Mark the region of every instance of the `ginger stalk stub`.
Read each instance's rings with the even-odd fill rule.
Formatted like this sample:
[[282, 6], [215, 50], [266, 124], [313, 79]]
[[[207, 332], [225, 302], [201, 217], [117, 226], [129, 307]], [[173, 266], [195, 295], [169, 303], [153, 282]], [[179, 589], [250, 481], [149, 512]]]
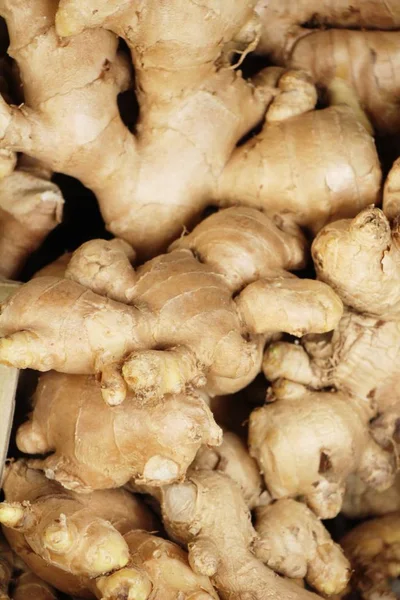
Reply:
[[22, 460], [9, 466], [4, 483], [5, 502], [0, 505], [0, 521], [3, 525], [5, 534], [13, 547], [13, 529], [23, 541], [20, 554], [17, 546], [16, 550], [23, 560], [36, 572], [35, 565], [23, 549], [29, 546], [32, 556], [36, 555], [50, 565], [73, 575], [84, 578], [92, 578], [126, 565], [129, 559], [129, 550], [122, 536], [128, 530], [133, 527], [143, 527], [151, 529], [154, 525], [154, 520], [141, 503], [128, 493], [121, 490], [98, 492], [80, 496], [71, 492], [67, 492], [59, 485], [46, 479], [43, 473], [29, 469]]
[[[226, 4], [213, 0], [206, 5], [170, 0], [167, 8], [161, 0], [152, 0], [139, 12], [135, 1], [92, 0], [84, 6], [76, 0], [64, 0], [56, 7], [51, 0], [3, 1], [0, 7], [10, 34], [9, 54], [17, 61], [24, 87], [25, 103], [23, 109], [1, 102], [4, 135], [2, 147], [31, 154], [55, 170], [79, 179], [96, 194], [108, 230], [132, 244], [143, 259], [161, 252], [188, 227], [192, 227], [210, 203], [220, 206], [246, 204], [273, 214], [290, 214], [292, 221], [316, 231], [330, 219], [352, 215], [359, 209], [379, 199], [380, 163], [372, 139], [351, 111], [339, 106], [313, 112], [317, 94], [308, 77], [294, 70], [269, 69], [247, 82], [238, 69], [245, 55], [256, 47], [261, 29], [255, 12], [256, 0], [246, 3], [236, 0]], [[117, 95], [132, 83], [130, 64], [117, 53], [119, 35], [130, 48], [140, 109], [135, 136], [125, 127], [118, 113]], [[238, 148], [237, 143], [265, 118], [261, 133]], [[37, 67], [45, 62], [49, 65], [50, 78]], [[304, 136], [308, 141], [308, 152], [304, 153]]]
[[340, 542], [354, 570], [351, 584], [360, 594], [363, 599], [368, 600], [382, 599], [389, 600], [394, 600], [398, 597], [391, 588], [391, 582], [400, 576], [400, 513], [392, 513], [392, 514], [364, 522], [349, 532]]
[[400, 25], [399, 4], [394, 0], [374, 0], [367, 2], [363, 0], [341, 0], [337, 2], [322, 4], [316, 0], [302, 0], [294, 5], [288, 0], [273, 0], [268, 2], [260, 0], [256, 9], [262, 22], [262, 30], [258, 53], [270, 55], [274, 63], [293, 68], [300, 68], [308, 72], [320, 86], [328, 87], [333, 79], [338, 76], [346, 79], [355, 90], [377, 130], [389, 134], [399, 130], [400, 122], [397, 107], [399, 81], [397, 76], [388, 76], [389, 71], [396, 75], [400, 61], [400, 43], [397, 31]]
[[162, 401], [150, 400], [144, 402], [129, 394], [124, 403], [111, 409], [104, 403], [100, 386], [93, 377], [64, 375], [53, 372], [41, 376], [34, 400], [34, 411], [29, 420], [18, 429], [17, 444], [20, 450], [29, 454], [45, 454], [52, 451], [51, 455], [42, 460], [37, 459], [34, 464], [65, 487], [82, 492], [122, 486], [132, 478], [143, 483], [165, 484], [182, 478], [201, 445], [215, 446], [220, 443], [222, 434], [204, 400], [196, 393], [166, 396]]
[[[135, 272], [130, 265], [126, 247], [121, 242], [94, 240], [85, 244], [74, 253], [66, 272], [67, 279], [38, 277], [25, 284], [2, 308], [0, 319], [0, 362], [23, 368], [31, 367], [41, 371], [54, 370], [72, 374], [100, 374], [103, 396], [108, 404], [117, 405], [123, 401], [129, 387], [140, 400], [160, 399], [168, 394], [181, 394], [192, 388], [203, 387], [212, 395], [234, 392], [246, 386], [259, 372], [263, 345], [274, 333], [285, 331], [295, 334], [328, 331], [336, 325], [342, 313], [342, 303], [327, 285], [311, 280], [298, 280], [288, 271], [302, 268], [305, 258], [305, 240], [298, 228], [282, 219], [275, 221], [253, 209], [237, 207], [225, 210], [210, 217], [190, 234], [173, 244], [169, 252], [140, 266]], [[291, 318], [299, 302], [303, 308], [292, 325]], [[231, 236], [238, 226], [244, 228], [242, 234]], [[217, 232], [224, 244], [214, 244]], [[118, 256], [118, 260], [106, 261], [109, 256]], [[65, 338], [63, 330], [75, 333]], [[249, 297], [256, 298], [258, 302], [248, 302]], [[117, 284], [122, 279], [126, 286]]]

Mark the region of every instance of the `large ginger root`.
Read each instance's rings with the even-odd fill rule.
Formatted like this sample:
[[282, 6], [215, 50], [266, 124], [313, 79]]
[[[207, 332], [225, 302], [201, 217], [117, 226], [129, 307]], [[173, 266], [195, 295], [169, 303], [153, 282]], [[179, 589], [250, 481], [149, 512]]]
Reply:
[[43, 473], [28, 468], [23, 460], [9, 465], [3, 486], [6, 501], [0, 504], [0, 520], [5, 534], [12, 548], [29, 567], [39, 576], [53, 584], [48, 577], [37, 569], [37, 557], [52, 567], [56, 567], [61, 581], [55, 585], [62, 590], [69, 591], [68, 578], [65, 589], [62, 584], [63, 571], [77, 577], [79, 581], [95, 577], [125, 566], [129, 559], [129, 549], [122, 535], [132, 528], [152, 529], [155, 523], [153, 517], [143, 505], [133, 496], [123, 490], [115, 490], [95, 492], [89, 495], [80, 495], [66, 491], [56, 483], [48, 480]]
[[[391, 484], [394, 471], [384, 467], [383, 453], [393, 460], [398, 453], [400, 400], [397, 390], [397, 382], [399, 375], [400, 321], [399, 317], [400, 301], [398, 281], [399, 267], [398, 225], [395, 221], [392, 232], [389, 223], [380, 209], [369, 208], [361, 212], [355, 219], [339, 221], [324, 228], [314, 241], [312, 251], [318, 277], [330, 285], [348, 307], [333, 334], [305, 336], [300, 345], [279, 342], [271, 345], [266, 352], [263, 365], [265, 375], [271, 381], [283, 378], [303, 384], [313, 389], [332, 387], [346, 395], [349, 414], [356, 414], [361, 411], [364, 431], [363, 440], [368, 430], [383, 450], [375, 453], [375, 464], [370, 462], [370, 468], [358, 473], [366, 483], [382, 491]], [[332, 430], [331, 448], [322, 437], [312, 437], [304, 427], [301, 432], [296, 429], [299, 440], [298, 448], [307, 447], [310, 439], [316, 440], [315, 462], [319, 454], [328, 456], [334, 468], [328, 468], [330, 478], [334, 474], [335, 483], [344, 484], [345, 478], [354, 471], [351, 456], [355, 451], [349, 449], [347, 454], [332, 452], [336, 446]], [[259, 415], [279, 411], [284, 421], [290, 408], [280, 404], [265, 407]], [[269, 441], [260, 437], [255, 444], [269, 462]], [[339, 425], [343, 417], [337, 414], [338, 429], [349, 432], [357, 426], [358, 418], [351, 423], [346, 422], [346, 429]], [[346, 463], [338, 482], [338, 470], [335, 466], [338, 455]], [[316, 395], [311, 391], [304, 395], [311, 401]], [[315, 429], [311, 423], [316, 423], [314, 413], [307, 426]], [[279, 437], [270, 441], [279, 448]], [[332, 404], [340, 401], [340, 395], [332, 398]], [[354, 443], [358, 445], [357, 438], [352, 436]], [[308, 440], [304, 447], [300, 440]], [[321, 414], [321, 424], [325, 417]]]
[[[316, 231], [331, 219], [354, 215], [361, 208], [379, 199], [380, 168], [373, 141], [348, 106], [336, 106], [313, 112], [317, 93], [306, 77], [294, 70], [284, 74], [281, 68], [268, 69], [246, 82], [235, 67], [258, 42], [259, 26], [254, 9], [256, 2], [208, 0], [206, 4], [169, 0], [167, 8], [161, 0], [145, 2], [117, 0], [61, 1], [58, 10], [55, 0], [1, 0], [0, 11], [7, 21], [11, 42], [9, 53], [19, 65], [25, 93], [25, 105], [21, 108], [2, 103], [1, 147], [25, 152], [45, 162], [52, 169], [76, 177], [95, 192], [108, 230], [133, 244], [142, 256], [156, 255], [198, 218], [207, 205], [248, 204], [273, 214], [290, 214], [293, 220]], [[131, 82], [128, 64], [117, 53], [117, 34], [125, 40], [132, 54], [140, 113], [135, 136], [121, 122], [116, 98]], [[237, 148], [238, 142], [266, 117], [261, 133]], [[46, 75], [38, 65], [46, 64]]]
[[33, 161], [24, 159], [16, 170], [0, 181], [0, 275], [9, 278], [16, 278], [30, 254], [38, 249], [45, 238], [61, 221], [63, 202], [62, 194], [58, 187], [50, 181], [51, 173], [41, 167]]
[[393, 485], [381, 493], [367, 485], [356, 476], [351, 476], [346, 483], [346, 493], [343, 501], [342, 512], [347, 516], [351, 518], [360, 518], [370, 516], [384, 515], [393, 512], [400, 511], [400, 474], [398, 473]]
[[130, 598], [140, 600], [218, 600], [217, 595], [207, 576], [195, 573], [190, 567], [186, 553], [175, 544], [143, 531], [131, 531], [124, 536], [130, 551], [130, 561], [127, 567], [105, 577], [96, 580], [96, 596], [105, 600], [119, 600], [123, 598]]
[[367, 521], [351, 530], [340, 542], [351, 563], [354, 573], [351, 582], [365, 600], [395, 600], [399, 596], [390, 588], [390, 580], [400, 577], [400, 513], [393, 514]]
[[251, 548], [256, 535], [251, 523], [249, 512], [239, 486], [225, 474], [214, 471], [196, 471], [183, 483], [166, 486], [162, 491], [162, 508], [164, 523], [171, 537], [189, 546], [189, 562], [195, 572], [210, 576], [221, 598], [225, 600], [243, 600], [247, 598], [254, 600], [265, 600], [281, 597], [287, 600], [311, 599], [319, 597], [287, 580], [282, 579], [255, 557]]
[[326, 595], [339, 593], [346, 587], [349, 577], [349, 565], [338, 545], [334, 544], [325, 528], [307, 506], [293, 500], [279, 500], [271, 505], [267, 492], [261, 493], [262, 487], [261, 479], [256, 462], [249, 454], [246, 446], [238, 436], [230, 432], [224, 432], [222, 445], [216, 448], [202, 448], [198, 453], [191, 467], [191, 471], [215, 471], [225, 474], [240, 486], [245, 501], [249, 509], [255, 508], [255, 528], [257, 535], [253, 545], [255, 555], [273, 570], [292, 579], [301, 579], [306, 578], [308, 583], [318, 591]]
[[262, 34], [258, 52], [268, 54], [275, 63], [293, 68], [302, 68], [309, 72], [318, 84], [327, 87], [335, 76], [344, 77], [355, 89], [360, 98], [367, 113], [379, 131], [385, 133], [392, 133], [400, 130], [400, 117], [398, 109], [400, 82], [397, 75], [400, 64], [400, 38], [397, 31], [400, 27], [400, 8], [397, 0], [338, 0], [322, 3], [317, 0], [300, 0], [294, 4], [289, 0], [259, 0], [257, 10], [262, 20]]
[[25, 571], [18, 576], [14, 583], [13, 590], [12, 600], [56, 600], [58, 597], [54, 589], [30, 571]]
[[20, 427], [17, 434], [17, 444], [20, 450], [29, 454], [52, 454], [43, 460], [34, 461], [34, 466], [44, 469], [48, 477], [56, 480], [66, 488], [82, 492], [122, 486], [132, 478], [143, 483], [153, 484], [168, 483], [182, 478], [202, 444], [215, 445], [221, 442], [221, 431], [214, 421], [208, 406], [198, 393], [167, 396], [160, 402], [138, 400], [130, 394], [121, 406], [110, 408], [103, 402], [100, 385], [92, 377], [64, 375], [52, 372], [41, 376], [34, 400], [34, 412], [29, 421]]
[[146, 263], [135, 272], [129, 262], [132, 252], [126, 242], [95, 240], [84, 245], [74, 253], [64, 279], [39, 277], [22, 286], [2, 307], [0, 319], [0, 362], [22, 368], [33, 368], [43, 372], [52, 369], [66, 373], [101, 374], [103, 398], [110, 404], [117, 405], [125, 398], [127, 384], [138, 398], [159, 399], [167, 394], [182, 394], [189, 386], [200, 387], [206, 385], [206, 391], [213, 395], [234, 392], [246, 386], [259, 371], [263, 346], [268, 335], [281, 331], [299, 335], [309, 332], [326, 332], [335, 327], [342, 313], [341, 302], [328, 286], [320, 282], [296, 278], [287, 271], [304, 265], [304, 240], [299, 229], [281, 220], [277, 223], [253, 208], [232, 208], [210, 216], [189, 235], [175, 242], [168, 253]]

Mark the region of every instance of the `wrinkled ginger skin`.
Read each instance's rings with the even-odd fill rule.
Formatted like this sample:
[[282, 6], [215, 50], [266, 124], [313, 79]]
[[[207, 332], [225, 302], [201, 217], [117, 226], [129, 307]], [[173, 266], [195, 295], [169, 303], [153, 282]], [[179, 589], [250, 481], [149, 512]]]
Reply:
[[349, 518], [362, 518], [370, 516], [378, 516], [385, 515], [392, 512], [400, 511], [400, 474], [397, 474], [394, 484], [389, 488], [383, 492], [379, 492], [367, 485], [355, 476], [350, 477], [346, 483], [346, 492], [342, 508], [342, 512]]
[[329, 534], [323, 525], [307, 506], [294, 500], [288, 499], [283, 499], [266, 506], [256, 508], [256, 520], [255, 527], [258, 537], [253, 545], [256, 556], [276, 572], [291, 578], [306, 579], [310, 586], [325, 595], [338, 594], [344, 590], [350, 578], [350, 566], [339, 545], [334, 543]]
[[209, 448], [204, 446], [200, 448], [191, 466], [191, 469], [198, 470], [214, 470], [227, 475], [240, 486], [246, 503], [251, 511], [262, 502], [262, 482], [256, 461], [249, 455], [248, 450], [245, 444], [237, 434], [228, 431], [224, 431], [222, 442], [218, 447]]
[[[273, 334], [283, 331], [296, 335], [329, 331], [335, 327], [342, 313], [342, 303], [330, 288], [320, 282], [295, 278], [287, 269], [299, 269], [304, 263], [304, 240], [297, 228], [293, 234], [255, 209], [240, 207], [228, 209], [210, 217], [200, 225], [201, 236], [197, 230], [173, 245], [170, 252], [145, 263], [134, 272], [124, 246], [118, 241], [94, 240], [85, 244], [74, 253], [66, 272], [67, 279], [39, 277], [27, 283], [3, 305], [0, 320], [0, 362], [18, 367], [46, 371], [51, 369], [70, 374], [101, 374], [103, 396], [108, 404], [121, 404], [129, 386], [138, 398], [159, 399], [167, 394], [185, 393], [189, 387], [204, 387], [210, 395], [232, 393], [246, 386], [259, 372], [264, 342]], [[226, 243], [221, 250], [219, 261], [214, 247], [217, 230]], [[232, 240], [232, 228], [245, 229]], [[294, 324], [290, 319], [300, 304]], [[253, 303], [248, 301], [249, 297], [258, 299]]]
[[396, 600], [397, 594], [391, 590], [390, 581], [400, 576], [400, 513], [393, 513], [388, 515], [365, 522], [351, 530], [340, 542], [351, 564], [354, 571], [351, 583], [358, 591], [364, 600]]
[[173, 543], [155, 536], [143, 531], [131, 531], [124, 536], [130, 551], [130, 561], [126, 568], [96, 581], [98, 592], [97, 596], [103, 600], [116, 600], [127, 597], [137, 598], [141, 600], [218, 600], [218, 597], [207, 576], [197, 574], [192, 571], [188, 562], [187, 553]]
[[222, 433], [215, 423], [208, 407], [200, 395], [193, 393], [179, 396], [167, 396], [160, 402], [152, 400], [145, 402], [129, 395], [121, 406], [110, 408], [103, 402], [100, 386], [93, 377], [73, 376], [51, 372], [41, 376], [34, 400], [34, 411], [29, 420], [18, 429], [17, 444], [20, 450], [29, 454], [53, 453], [43, 460], [35, 459], [34, 464], [65, 487], [80, 492], [119, 487], [125, 484], [132, 478], [142, 483], [165, 484], [182, 478], [202, 444], [216, 445], [220, 442]]
[[291, 68], [300, 68], [308, 72], [319, 85], [329, 87], [330, 82], [337, 76], [345, 78], [354, 88], [370, 118], [379, 132], [389, 134], [400, 131], [400, 119], [397, 102], [400, 86], [399, 73], [400, 61], [400, 39], [397, 31], [400, 27], [400, 9], [397, 0], [337, 0], [321, 2], [317, 0], [299, 0], [295, 5], [289, 0], [259, 0], [256, 10], [262, 22], [262, 36], [257, 52], [271, 56], [274, 63]]
[[272, 401], [251, 413], [249, 427], [249, 442], [250, 454], [256, 458], [269, 490], [273, 498], [294, 498], [301, 496], [320, 518], [333, 518], [340, 512], [347, 477], [355, 472], [365, 481], [377, 489], [384, 490], [392, 484], [395, 475], [396, 465], [391, 453], [384, 450], [374, 441], [369, 428], [369, 421], [373, 413], [361, 402], [349, 401], [347, 394], [311, 391], [300, 385], [279, 379], [273, 386]]
[[[6, 501], [0, 505], [0, 519], [5, 534], [12, 548], [29, 567], [41, 577], [41, 573], [37, 572], [35, 559], [31, 561], [30, 556], [37, 556], [49, 565], [81, 579], [92, 578], [127, 565], [129, 558], [129, 550], [122, 536], [132, 528], [153, 528], [155, 524], [153, 517], [141, 503], [131, 495], [123, 490], [115, 490], [94, 492], [89, 495], [79, 495], [72, 492], [67, 492], [55, 482], [48, 480], [42, 472], [29, 469], [22, 460], [8, 466], [3, 487]], [[57, 584], [58, 589], [63, 590], [62, 584]]]
[[[174, 0], [166, 4], [160, 2], [92, 0], [84, 5], [76, 0], [61, 1], [57, 10], [54, 0], [1, 0], [0, 11], [7, 21], [11, 42], [9, 52], [20, 68], [26, 103], [21, 109], [2, 103], [3, 147], [32, 154], [56, 171], [76, 177], [96, 194], [108, 230], [132, 244], [142, 258], [157, 255], [186, 228], [198, 221], [206, 205], [249, 204], [272, 214], [289, 212], [293, 220], [316, 231], [331, 219], [353, 215], [365, 205], [378, 201], [380, 180], [379, 163], [373, 140], [348, 107], [338, 106], [302, 115], [314, 108], [316, 97], [307, 78], [292, 71], [288, 76], [278, 69], [265, 70], [252, 81], [245, 81], [239, 71], [232, 68], [229, 59], [238, 60], [257, 45], [259, 26], [254, 10], [255, 2], [209, 0], [204, 4]], [[121, 121], [116, 96], [131, 83], [129, 65], [117, 54], [118, 34], [131, 48], [141, 115], [133, 136]], [[261, 133], [236, 149], [238, 142], [263, 120], [267, 110], [266, 123]], [[45, 61], [51, 75], [44, 77], [39, 68]], [[308, 153], [304, 153], [304, 135], [309, 140]]]
[[[282, 579], [255, 557], [251, 550], [256, 534], [251, 524], [250, 514], [239, 486], [226, 475], [214, 471], [200, 471], [192, 474], [184, 483], [171, 485], [163, 489], [162, 511], [164, 523], [169, 534], [180, 543], [188, 545], [189, 551], [189, 561], [194, 571], [209, 575], [222, 600], [244, 600], [250, 597], [255, 600], [265, 600], [283, 598], [287, 600], [305, 600], [319, 597], [287, 580]], [[215, 508], [221, 505], [221, 511]]]

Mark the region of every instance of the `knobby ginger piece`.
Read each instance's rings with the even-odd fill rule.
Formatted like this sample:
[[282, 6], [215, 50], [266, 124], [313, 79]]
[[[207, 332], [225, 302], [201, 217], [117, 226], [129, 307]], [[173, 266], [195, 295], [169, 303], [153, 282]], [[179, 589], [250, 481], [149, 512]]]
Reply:
[[252, 551], [252, 544], [257, 536], [251, 524], [250, 514], [239, 486], [225, 474], [214, 471], [199, 471], [191, 473], [186, 482], [173, 484], [162, 489], [162, 509], [164, 522], [170, 537], [189, 547], [189, 560], [194, 572], [209, 575], [222, 600], [241, 600], [247, 597], [253, 600], [267, 600], [280, 597], [290, 600], [319, 598], [320, 597], [301, 588], [297, 584], [281, 578], [256, 558]]
[[[394, 221], [391, 227], [383, 212], [375, 208], [364, 209], [354, 220], [343, 220], [326, 226], [313, 242], [312, 253], [318, 278], [331, 286], [339, 295], [346, 307], [340, 322], [331, 334], [304, 336], [301, 345], [280, 342], [272, 344], [265, 353], [263, 369], [266, 376], [271, 382], [282, 378], [308, 386], [310, 392], [304, 395], [311, 400], [316, 394], [315, 390], [332, 387], [340, 393], [331, 396], [333, 406], [338, 404], [345, 394], [348, 415], [360, 413], [364, 431], [361, 439], [370, 439], [364, 451], [372, 450], [371, 441], [375, 443], [374, 458], [358, 466], [349, 456], [359, 454], [352, 449], [345, 457], [342, 450], [337, 455], [333, 428], [329, 444], [321, 437], [316, 445], [314, 462], [316, 467], [319, 454], [329, 457], [329, 461], [322, 460], [326, 465], [333, 461], [333, 469], [328, 469], [329, 477], [342, 486], [340, 496], [344, 490], [345, 479], [352, 473], [358, 474], [366, 484], [381, 492], [392, 486], [397, 467], [399, 435], [400, 398], [396, 389], [399, 372], [400, 325], [399, 264], [398, 222]], [[349, 421], [346, 417], [346, 428], [340, 427], [343, 432], [354, 432], [348, 439], [359, 447], [355, 434], [360, 422], [355, 416]], [[304, 426], [298, 448], [308, 448], [311, 440], [316, 440], [315, 431], [311, 437]], [[267, 415], [277, 411], [285, 418], [285, 409], [279, 403], [263, 409]], [[269, 438], [274, 445], [285, 435], [280, 428], [276, 438]], [[304, 413], [309, 425], [316, 421], [314, 415]], [[268, 455], [270, 443], [266, 438], [262, 452]], [[335, 419], [338, 425], [345, 418], [338, 413]], [[343, 461], [344, 471], [334, 466]], [[300, 443], [301, 439], [307, 439], [307, 446]], [[261, 450], [261, 438], [256, 445]], [[330, 480], [327, 491], [333, 486]], [[336, 475], [342, 471], [339, 481]], [[336, 505], [340, 509], [341, 499]]]
[[2, 307], [0, 318], [0, 363], [47, 372], [52, 369], [69, 374], [97, 374], [101, 377], [103, 397], [109, 405], [122, 403], [129, 387], [137, 398], [158, 400], [169, 394], [182, 394], [192, 387], [204, 387], [210, 395], [236, 392], [248, 384], [259, 373], [264, 342], [277, 332], [284, 331], [298, 336], [305, 333], [329, 331], [336, 326], [342, 312], [342, 303], [325, 283], [296, 278], [289, 271], [301, 268], [305, 262], [306, 243], [299, 229], [281, 219], [275, 221], [252, 208], [229, 208], [209, 217], [189, 234], [174, 243], [167, 254], [161, 255], [134, 270], [131, 266], [132, 251], [126, 242], [97, 240], [86, 243], [74, 253], [66, 272], [66, 279], [51, 277], [37, 277], [21, 287]]
[[[291, 220], [316, 232], [330, 219], [353, 215], [364, 206], [379, 200], [380, 174], [379, 162], [373, 140], [351, 108], [341, 105], [313, 112], [318, 96], [309, 78], [297, 70], [265, 69], [250, 81], [244, 80], [238, 66], [247, 53], [256, 47], [260, 34], [260, 22], [254, 10], [256, 2], [210, 0], [207, 4], [170, 0], [167, 5], [160, 0], [143, 3], [136, 0], [91, 0], [83, 5], [79, 0], [62, 0], [58, 6], [51, 0], [1, 0], [0, 11], [7, 23], [11, 41], [9, 53], [17, 62], [24, 88], [25, 105], [21, 108], [1, 102], [3, 149], [22, 151], [45, 162], [53, 170], [75, 177], [95, 193], [108, 230], [132, 244], [142, 258], [157, 255], [187, 227], [193, 226], [208, 205], [251, 205], [271, 214], [290, 214]], [[134, 136], [120, 119], [117, 96], [132, 84], [129, 62], [117, 52], [119, 35], [128, 45], [135, 70], [136, 93], [141, 110]], [[238, 146], [243, 137], [261, 124], [262, 132]], [[37, 65], [48, 64], [47, 75]]]
[[[91, 494], [79, 495], [73, 492], [68, 492], [56, 483], [48, 480], [42, 472], [28, 468], [24, 461], [18, 461], [8, 466], [3, 486], [6, 501], [0, 504], [0, 522], [3, 526], [4, 533], [12, 548], [33, 572], [62, 591], [70, 593], [70, 579], [76, 578], [76, 589], [87, 586], [87, 580], [126, 566], [129, 560], [129, 549], [123, 537], [124, 533], [133, 528], [154, 529], [155, 520], [145, 506], [133, 496], [123, 490], [98, 491]], [[49, 579], [45, 569], [43, 573], [38, 568], [42, 563], [48, 566], [50, 572], [54, 572], [54, 578]]]
[[319, 85], [327, 87], [336, 76], [343, 77], [353, 86], [370, 118], [380, 133], [392, 134], [400, 130], [400, 118], [398, 109], [400, 52], [400, 39], [398, 33], [400, 25], [400, 7], [397, 0], [338, 0], [321, 3], [317, 0], [299, 0], [294, 4], [289, 0], [259, 0], [256, 9], [262, 22], [261, 37], [257, 52], [269, 55], [274, 63], [291, 68], [305, 69]]
[[0, 180], [0, 275], [9, 278], [17, 278], [28, 257], [39, 248], [46, 237], [61, 221], [64, 201], [61, 192], [57, 186], [51, 182], [46, 172], [36, 173], [33, 161], [28, 165], [22, 165], [6, 177]]
[[220, 444], [222, 432], [216, 424], [208, 407], [199, 394], [195, 393], [168, 396], [158, 401], [154, 399], [139, 400], [129, 393], [124, 403], [112, 408], [106, 405], [102, 397], [100, 384], [91, 376], [73, 376], [51, 372], [41, 376], [34, 398], [34, 411], [29, 420], [20, 427], [17, 433], [17, 444], [20, 450], [28, 454], [51, 454], [42, 460], [38, 459], [30, 462], [67, 488], [81, 492], [122, 486], [132, 478], [138, 482], [158, 485], [182, 479], [202, 443], [212, 446]]
[[191, 467], [191, 471], [215, 471], [226, 475], [240, 486], [245, 501], [249, 509], [255, 508], [255, 528], [257, 535], [253, 544], [253, 549], [256, 556], [273, 570], [293, 580], [306, 578], [311, 587], [326, 595], [337, 594], [345, 588], [350, 577], [349, 564], [338, 545], [333, 542], [323, 525], [307, 506], [294, 500], [279, 500], [272, 504], [267, 491], [261, 493], [262, 487], [261, 479], [256, 461], [249, 455], [247, 447], [239, 437], [231, 432], [225, 431], [222, 444], [216, 448], [204, 448], [200, 449]]
[[391, 582], [400, 576], [400, 513], [396, 512], [382, 517], [367, 521], [357, 526], [342, 538], [340, 542], [351, 563], [354, 572], [351, 582], [352, 587], [357, 589], [363, 599], [368, 600], [395, 600], [399, 597], [391, 588]]

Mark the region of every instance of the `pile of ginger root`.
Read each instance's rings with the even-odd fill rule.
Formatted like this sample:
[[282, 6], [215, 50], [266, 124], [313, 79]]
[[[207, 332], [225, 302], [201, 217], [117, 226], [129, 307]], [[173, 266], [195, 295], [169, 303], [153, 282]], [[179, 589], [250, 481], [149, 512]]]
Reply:
[[15, 413], [6, 465], [0, 465], [0, 600], [316, 600], [320, 598], [400, 599], [400, 427], [400, 211], [400, 3], [396, 0], [51, 0], [0, 0], [0, 374], [0, 419], [7, 377], [20, 370]]

